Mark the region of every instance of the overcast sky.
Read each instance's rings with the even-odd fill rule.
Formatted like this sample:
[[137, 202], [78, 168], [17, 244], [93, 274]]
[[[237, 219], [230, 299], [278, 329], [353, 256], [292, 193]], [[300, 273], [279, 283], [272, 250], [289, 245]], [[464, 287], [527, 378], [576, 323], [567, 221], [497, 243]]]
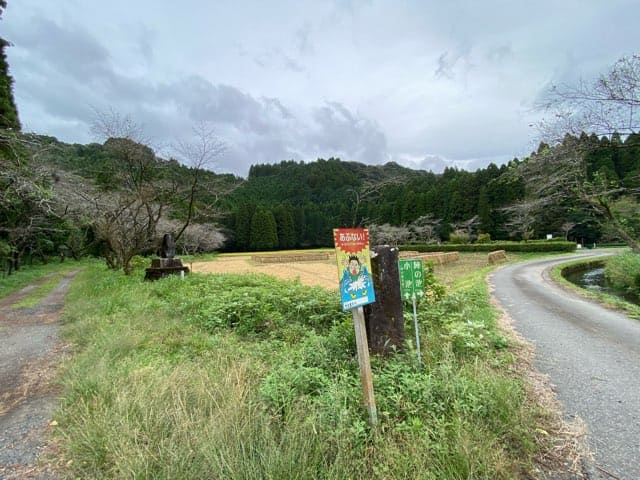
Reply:
[[214, 169], [246, 176], [250, 164], [334, 157], [373, 164], [395, 161], [406, 166], [440, 171], [448, 164], [472, 170], [527, 154], [535, 143], [535, 123], [540, 114], [532, 110], [532, 104], [550, 84], [593, 78], [624, 55], [634, 54], [640, 45], [639, 0], [529, 0], [320, 1], [92, 0], [8, 0], [0, 34], [15, 45], [7, 50], [17, 106], [24, 130], [51, 135], [65, 142], [94, 142], [89, 129], [95, 110], [113, 109], [134, 118], [159, 149], [189, 135], [192, 124], [207, 120], [229, 147]]

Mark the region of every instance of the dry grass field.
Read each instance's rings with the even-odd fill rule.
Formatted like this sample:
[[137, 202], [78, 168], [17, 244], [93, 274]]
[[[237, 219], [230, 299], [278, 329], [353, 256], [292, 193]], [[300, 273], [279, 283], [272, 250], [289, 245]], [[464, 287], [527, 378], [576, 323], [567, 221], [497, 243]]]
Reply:
[[[197, 273], [212, 273], [216, 274], [237, 273], [260, 273], [288, 280], [298, 279], [302, 284], [321, 287], [334, 290], [338, 289], [338, 268], [333, 254], [329, 260], [282, 263], [259, 263], [251, 260], [251, 254], [241, 254], [221, 255], [214, 260], [191, 263], [192, 270]], [[487, 253], [461, 253], [459, 261], [435, 267], [436, 276], [440, 282], [447, 286], [452, 286], [456, 281], [472, 272], [488, 266]]]

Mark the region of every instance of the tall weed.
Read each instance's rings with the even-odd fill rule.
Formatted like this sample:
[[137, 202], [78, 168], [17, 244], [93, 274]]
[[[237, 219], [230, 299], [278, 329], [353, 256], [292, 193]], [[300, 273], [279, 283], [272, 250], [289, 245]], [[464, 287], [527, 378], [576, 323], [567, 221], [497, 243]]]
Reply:
[[605, 272], [605, 277], [607, 281], [613, 288], [640, 296], [640, 254], [632, 253], [629, 252], [611, 257], [606, 261]]
[[[138, 276], [124, 277], [97, 267], [83, 273], [70, 294], [65, 317], [65, 333], [76, 346], [77, 354], [64, 375], [65, 397], [59, 416], [58, 433], [73, 476], [87, 478], [356, 479], [514, 478], [515, 473], [528, 468], [536, 446], [532, 438], [537, 412], [527, 403], [522, 384], [500, 368], [502, 355], [496, 344], [495, 320], [483, 285], [450, 294], [442, 300], [419, 306], [419, 318], [424, 349], [423, 368], [419, 368], [409, 341], [407, 351], [388, 358], [371, 358], [380, 422], [376, 429], [368, 427], [362, 401], [351, 318], [340, 310], [335, 293], [260, 276], [192, 276], [147, 283]], [[407, 321], [407, 339], [414, 329]]]

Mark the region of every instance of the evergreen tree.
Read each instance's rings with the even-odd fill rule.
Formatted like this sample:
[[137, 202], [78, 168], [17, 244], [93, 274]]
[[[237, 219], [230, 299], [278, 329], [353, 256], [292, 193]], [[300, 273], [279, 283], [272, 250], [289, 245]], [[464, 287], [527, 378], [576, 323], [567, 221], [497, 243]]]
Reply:
[[256, 211], [251, 221], [251, 239], [250, 246], [252, 250], [272, 250], [278, 247], [277, 225], [273, 213], [265, 208], [259, 208]]
[[284, 204], [278, 207], [274, 212], [274, 216], [277, 224], [278, 248], [283, 249], [289, 249], [294, 247], [296, 243], [296, 234], [295, 230], [293, 209], [290, 205]]
[[251, 238], [252, 220], [256, 210], [256, 206], [254, 204], [242, 203], [238, 208], [235, 214], [235, 236], [236, 248], [241, 251], [249, 250], [251, 243]]
[[[11, 45], [11, 43], [0, 37], [0, 128], [5, 129], [11, 129], [19, 131], [21, 127], [13, 95], [13, 80], [9, 73], [9, 67], [5, 51], [5, 48]], [[0, 0], [0, 18], [3, 11], [6, 7], [6, 0]]]
[[306, 222], [305, 209], [301, 206], [297, 206], [294, 210], [294, 224], [296, 235], [296, 245], [301, 245], [306, 237]]
[[480, 191], [478, 203], [478, 215], [480, 224], [479, 226], [481, 233], [487, 233], [491, 234], [492, 238], [495, 238], [494, 223], [494, 218], [492, 214], [486, 187], [482, 187]]

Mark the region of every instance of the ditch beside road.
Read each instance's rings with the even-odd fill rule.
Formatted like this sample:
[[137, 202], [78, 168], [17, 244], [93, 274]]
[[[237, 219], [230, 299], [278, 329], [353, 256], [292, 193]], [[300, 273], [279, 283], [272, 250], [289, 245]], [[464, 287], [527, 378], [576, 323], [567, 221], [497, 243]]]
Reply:
[[548, 375], [564, 408], [564, 415], [569, 421], [578, 417], [585, 422], [588, 432], [588, 442], [594, 458], [587, 470], [591, 479], [640, 479], [640, 360], [640, 322], [561, 288], [550, 279], [549, 270], [554, 266], [575, 258], [589, 258], [611, 253], [596, 251], [560, 259], [540, 260], [507, 266], [493, 273], [490, 278], [494, 291], [494, 296], [511, 318], [518, 333], [535, 346], [536, 357], [535, 364], [540, 371]]

